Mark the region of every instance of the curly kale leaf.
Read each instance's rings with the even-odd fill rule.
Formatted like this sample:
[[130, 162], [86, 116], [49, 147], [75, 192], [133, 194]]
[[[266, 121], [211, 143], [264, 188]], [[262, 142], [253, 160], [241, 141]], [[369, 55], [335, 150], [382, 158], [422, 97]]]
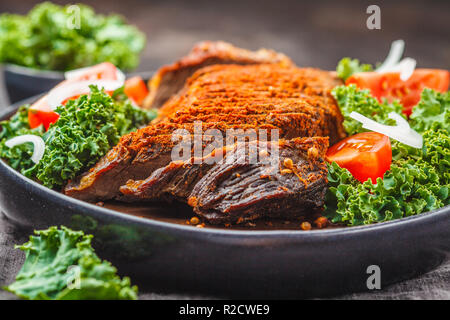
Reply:
[[372, 71], [373, 69], [372, 65], [368, 64], [360, 64], [359, 60], [357, 59], [352, 59], [347, 57], [342, 59], [341, 59], [338, 64], [336, 70], [338, 77], [345, 81], [351, 76], [355, 73], [362, 72]]
[[140, 108], [133, 105], [124, 92], [124, 87], [121, 87], [114, 92], [112, 97], [115, 102], [115, 125], [117, 128], [120, 136], [128, 133], [134, 131], [140, 127], [146, 125], [157, 116], [157, 111], [153, 109], [149, 110], [145, 110]]
[[61, 115], [58, 120], [43, 136], [46, 148], [43, 158], [36, 167], [36, 178], [48, 187], [60, 186], [70, 179], [74, 178], [76, 174], [96, 163], [111, 147], [117, 143], [119, 138], [118, 131], [114, 124], [114, 102], [108, 95], [100, 91], [96, 87], [92, 87], [91, 96], [84, 95], [76, 100], [69, 100], [66, 106], [60, 106], [55, 111]]
[[[326, 214], [332, 221], [353, 225], [370, 224], [422, 213], [448, 205], [450, 201], [449, 197], [450, 181], [450, 153], [449, 120], [450, 94], [437, 92], [430, 89], [424, 89], [420, 102], [414, 109], [410, 119], [411, 127], [422, 134], [424, 140], [423, 149], [418, 149], [407, 146], [397, 141], [392, 141], [392, 156], [393, 160], [390, 170], [385, 173], [383, 179], [378, 178], [375, 185], [369, 180], [362, 184], [353, 178], [348, 170], [341, 168], [335, 163], [330, 164], [328, 173], [329, 185], [326, 201]], [[349, 134], [360, 132], [360, 128], [346, 118], [351, 111], [357, 111], [379, 122], [392, 125], [388, 123], [387, 114], [392, 111], [399, 112], [396, 105], [380, 104], [365, 91], [350, 87], [335, 87], [334, 94], [346, 119], [344, 123]]]
[[18, 15], [5, 13], [0, 16], [0, 62], [6, 62], [13, 63], [25, 66], [33, 66], [34, 61], [32, 45], [30, 41], [32, 32], [32, 28], [28, 18]]
[[332, 93], [336, 100], [343, 116], [344, 116], [344, 120], [343, 125], [349, 136], [366, 130], [362, 128], [362, 124], [359, 122], [349, 117], [351, 112], [355, 111], [380, 123], [388, 125], [395, 125], [396, 121], [387, 117], [390, 112], [395, 112], [402, 115], [402, 107], [398, 102], [390, 103], [384, 102], [380, 104], [376, 98], [372, 97], [369, 90], [360, 90], [354, 85], [350, 85], [348, 86], [339, 86], [333, 89]]
[[328, 164], [328, 173], [329, 187], [326, 198], [326, 214], [332, 221], [352, 225], [370, 224], [376, 222], [381, 222], [418, 214], [439, 208], [449, 204], [450, 174], [450, 138], [447, 131], [443, 130], [436, 131], [430, 130], [423, 133], [424, 145], [422, 150], [414, 149], [398, 143], [393, 144], [394, 160], [389, 171], [384, 174], [383, 179], [378, 178], [375, 185], [369, 179], [362, 184], [352, 177], [349, 171], [339, 167], [336, 163]]
[[43, 135], [43, 128], [42, 126], [35, 129], [30, 129], [28, 122], [28, 104], [20, 107], [16, 114], [13, 115], [9, 120], [1, 121], [0, 124], [0, 158], [5, 159], [11, 167], [17, 170], [20, 170], [22, 174], [29, 176], [29, 169], [33, 168], [35, 164], [30, 159], [33, 153], [33, 145], [29, 143], [18, 145], [12, 148], [7, 147], [5, 144], [6, 141], [14, 137], [21, 135], [31, 134], [39, 136]]
[[411, 128], [421, 133], [429, 129], [433, 130], [444, 129], [450, 132], [450, 91], [443, 93], [438, 92], [429, 88], [425, 88], [422, 92], [420, 102], [413, 109], [410, 119]]
[[435, 168], [439, 175], [440, 180], [442, 185], [450, 185], [450, 139], [449, 132], [445, 130], [441, 129], [436, 131], [432, 130], [429, 130], [423, 133], [424, 144], [422, 150], [422, 157], [424, 161], [428, 163]]
[[49, 2], [45, 2], [35, 6], [26, 16], [4, 14], [0, 15], [0, 62], [11, 63], [39, 69], [56, 70], [69, 70], [108, 61], [123, 69], [128, 70], [134, 69], [139, 64], [139, 54], [145, 46], [145, 36], [135, 27], [127, 24], [122, 17], [115, 15], [104, 16], [96, 14], [91, 7], [79, 3], [76, 8], [80, 11], [76, 13], [70, 5], [60, 6]]
[[82, 300], [93, 299], [106, 300], [118, 299], [122, 300], [129, 299], [137, 300], [137, 286], [131, 286], [129, 278], [125, 277], [121, 280], [117, 274], [117, 270], [109, 262], [100, 260], [91, 245], [92, 235], [86, 235], [81, 231], [74, 231], [63, 226], [59, 229], [51, 226], [48, 230], [35, 231], [35, 236], [30, 236], [29, 242], [17, 247], [26, 253], [25, 262], [18, 274], [14, 283], [9, 285], [5, 289], [25, 299], [36, 300]]
[[44, 185], [51, 188], [58, 187], [93, 165], [113, 147], [117, 144], [121, 135], [128, 133], [150, 122], [153, 118], [153, 113], [134, 107], [128, 99], [115, 100], [95, 86], [91, 86], [91, 95], [83, 95], [76, 100], [69, 100], [65, 106], [60, 106], [56, 110], [60, 117], [43, 136], [46, 148], [43, 158], [34, 169], [36, 178]]
[[[123, 93], [123, 88], [116, 90], [112, 97], [95, 87], [91, 85], [91, 95], [83, 95], [76, 100], [69, 100], [65, 106], [60, 106], [55, 111], [60, 114], [58, 121], [45, 132], [42, 126], [35, 129], [30, 129], [28, 121], [28, 106], [24, 106], [9, 120], [0, 122], [0, 157], [4, 159], [14, 168], [30, 178], [35, 178], [48, 187], [53, 188], [62, 186], [67, 180], [71, 179], [94, 164], [116, 144], [121, 136], [137, 129], [147, 124], [156, 117], [156, 112], [152, 110], [143, 110], [135, 106], [131, 102]], [[43, 158], [36, 166], [30, 159], [34, 148], [30, 142], [11, 148], [5, 147], [5, 142], [11, 138], [26, 134], [34, 134], [42, 137], [46, 145]]]

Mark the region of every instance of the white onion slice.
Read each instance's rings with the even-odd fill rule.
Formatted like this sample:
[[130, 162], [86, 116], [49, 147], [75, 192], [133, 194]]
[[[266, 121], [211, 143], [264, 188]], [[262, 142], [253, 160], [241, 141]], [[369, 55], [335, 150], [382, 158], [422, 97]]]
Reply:
[[397, 66], [392, 69], [400, 73], [400, 78], [403, 82], [404, 81], [408, 80], [412, 75], [415, 69], [417, 63], [415, 59], [409, 58], [405, 58], [399, 62]]
[[123, 86], [123, 81], [115, 80], [97, 80], [95, 81], [82, 81], [64, 84], [64, 85], [56, 87], [49, 92], [48, 98], [48, 102], [50, 106], [53, 110], [57, 108], [63, 102], [67, 99], [78, 95], [87, 94], [90, 92], [89, 85], [95, 85], [100, 89], [102, 88], [107, 91], [113, 91]]
[[349, 116], [349, 117], [363, 124], [363, 128], [377, 132], [378, 132], [398, 141], [412, 147], [420, 149], [423, 145], [423, 139], [421, 135], [412, 129], [410, 127], [408, 122], [401, 116], [394, 112], [389, 113], [388, 117], [396, 121], [398, 125], [394, 126], [390, 126], [381, 124], [366, 117], [357, 112], [352, 111]]
[[399, 72], [400, 74], [400, 78], [403, 82], [404, 81], [408, 80], [412, 75], [415, 69], [416, 65], [416, 60], [411, 58], [404, 58], [396, 65], [387, 70], [382, 72], [382, 73], [393, 72]]
[[405, 43], [403, 40], [397, 40], [393, 42], [392, 42], [390, 50], [388, 55], [384, 62], [383, 62], [381, 66], [376, 69], [377, 72], [385, 72], [397, 64], [398, 64], [402, 56], [404, 51]]
[[18, 136], [6, 141], [5, 144], [8, 148], [12, 148], [15, 146], [25, 143], [33, 143], [33, 154], [31, 158], [32, 161], [37, 164], [42, 158], [44, 154], [45, 148], [45, 144], [44, 140], [40, 137], [35, 135], [21, 135], [23, 136]]
[[392, 43], [390, 51], [387, 58], [380, 67], [376, 69], [376, 72], [383, 73], [392, 72], [396, 72], [400, 73], [400, 80], [404, 81], [408, 80], [412, 75], [415, 69], [416, 65], [416, 60], [411, 58], [405, 58], [400, 61], [401, 57], [403, 54], [405, 44], [403, 40], [397, 40]]
[[123, 82], [124, 83], [126, 78], [125, 74], [118, 68], [116, 68], [116, 80], [119, 81]]

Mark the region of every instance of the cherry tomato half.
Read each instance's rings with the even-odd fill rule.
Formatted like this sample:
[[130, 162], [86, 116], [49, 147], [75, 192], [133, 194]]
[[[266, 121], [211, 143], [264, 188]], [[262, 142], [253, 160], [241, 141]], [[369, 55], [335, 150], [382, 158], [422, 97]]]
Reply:
[[125, 81], [124, 91], [127, 96], [132, 99], [138, 104], [141, 104], [144, 99], [148, 95], [149, 91], [146, 84], [143, 79], [139, 76], [135, 76]]
[[59, 119], [59, 115], [51, 109], [47, 101], [47, 95], [40, 99], [35, 103], [31, 106], [28, 112], [28, 119], [31, 130], [32, 129], [36, 128], [43, 124], [46, 131], [49, 127], [53, 122], [54, 123]]
[[335, 161], [339, 166], [348, 169], [355, 178], [361, 182], [365, 182], [367, 179], [371, 179], [373, 183], [376, 183], [376, 179], [383, 176], [386, 171], [389, 170], [392, 160], [392, 154], [390, 141], [388, 136], [375, 132], [364, 132], [349, 137], [339, 142], [328, 149], [327, 156], [327, 160], [331, 162]]
[[403, 111], [406, 115], [410, 115], [414, 106], [419, 102], [422, 91], [426, 87], [445, 93], [448, 89], [450, 80], [450, 74], [447, 70], [431, 69], [416, 69], [408, 80], [404, 81], [400, 79], [400, 73], [394, 73], [363, 72], [354, 74], [346, 80], [346, 85], [353, 84], [362, 89], [369, 89], [372, 95], [380, 101], [385, 97], [390, 103], [395, 99], [399, 99], [403, 107]]
[[[46, 95], [40, 99], [29, 108], [28, 117], [30, 128], [35, 128], [44, 125], [46, 131], [49, 127], [53, 123], [54, 123], [59, 119], [59, 115], [55, 111], [51, 109], [48, 103], [48, 96]], [[79, 72], [76, 76], [68, 80], [61, 82], [56, 86], [63, 86], [69, 83], [86, 80], [98, 80], [102, 79], [117, 80], [117, 69], [113, 64], [106, 62], [88, 68], [82, 69]], [[62, 103], [64, 106], [69, 99], [75, 99], [79, 97], [78, 95], [65, 99]]]
[[112, 63], [108, 62], [104, 62], [87, 68], [80, 69], [78, 74], [72, 78], [65, 81], [71, 82], [75, 81], [92, 80], [103, 80], [101, 79], [117, 80], [117, 69]]

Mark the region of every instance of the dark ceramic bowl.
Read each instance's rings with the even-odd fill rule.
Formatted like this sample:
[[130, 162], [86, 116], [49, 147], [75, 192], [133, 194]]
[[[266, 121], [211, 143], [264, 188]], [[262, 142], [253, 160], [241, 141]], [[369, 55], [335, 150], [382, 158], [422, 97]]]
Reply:
[[[283, 230], [261, 231], [200, 228], [130, 215], [70, 198], [26, 178], [0, 160], [0, 207], [9, 219], [19, 225], [38, 229], [56, 225], [64, 225], [95, 234], [95, 247], [101, 257], [109, 260], [141, 287], [160, 292], [185, 292], [211, 294], [221, 297], [256, 298], [298, 298], [331, 296], [344, 293], [367, 290], [368, 267], [375, 264], [381, 268], [381, 287], [419, 275], [436, 267], [446, 259], [450, 251], [450, 207], [403, 219], [367, 226], [309, 231]], [[2, 118], [6, 118], [16, 109], [17, 105], [4, 111]], [[174, 211], [169, 204], [159, 210]]]
[[15, 103], [22, 100], [36, 95], [48, 91], [60, 82], [64, 80], [64, 72], [40, 70], [14, 65], [6, 64], [8, 65], [4, 65], [4, 83], [11, 103]]
[[[11, 103], [15, 103], [22, 100], [50, 90], [57, 84], [64, 80], [64, 72], [41, 70], [16, 65], [6, 64], [3, 68], [5, 86]], [[146, 79], [152, 73], [150, 72], [144, 74]], [[135, 75], [133, 74], [128, 74], [127, 76]]]

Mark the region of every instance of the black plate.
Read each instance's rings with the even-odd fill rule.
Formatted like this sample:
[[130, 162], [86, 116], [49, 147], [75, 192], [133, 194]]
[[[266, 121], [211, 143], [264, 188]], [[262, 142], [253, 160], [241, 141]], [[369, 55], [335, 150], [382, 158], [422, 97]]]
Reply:
[[[450, 251], [450, 206], [420, 215], [374, 225], [357, 227], [310, 231], [281, 230], [263, 231], [199, 228], [137, 217], [83, 202], [46, 188], [20, 174], [0, 160], [0, 206], [9, 219], [20, 225], [39, 229], [54, 225], [63, 225], [84, 230], [95, 235], [95, 246], [102, 258], [108, 259], [117, 266], [121, 273], [128, 275], [141, 286], [155, 291], [208, 293], [225, 297], [256, 298], [290, 298], [330, 296], [348, 292], [367, 290], [367, 268], [372, 265], [380, 266], [382, 287], [401, 280], [411, 278], [434, 268], [444, 261]], [[1, 118], [5, 118], [18, 108], [19, 103], [7, 109]]]

